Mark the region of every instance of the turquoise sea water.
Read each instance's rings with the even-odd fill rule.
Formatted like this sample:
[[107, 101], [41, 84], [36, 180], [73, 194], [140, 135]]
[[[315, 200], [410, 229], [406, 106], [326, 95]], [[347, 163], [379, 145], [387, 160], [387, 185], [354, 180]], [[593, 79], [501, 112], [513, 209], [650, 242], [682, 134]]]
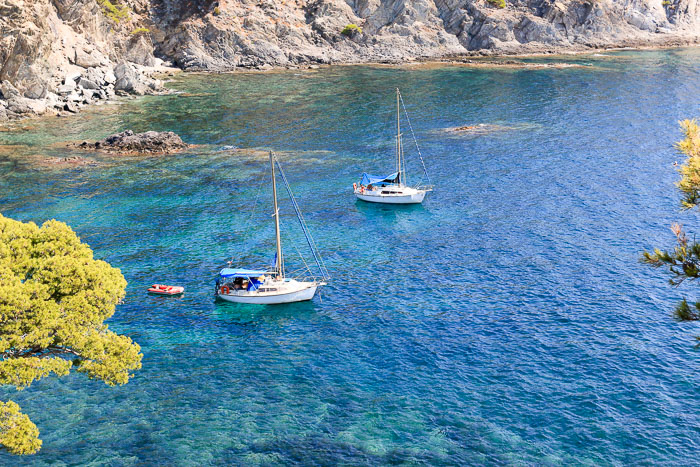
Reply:
[[[21, 459], [0, 453], [0, 465], [80, 465], [471, 464], [606, 465], [695, 464], [700, 447], [700, 351], [692, 346], [700, 326], [673, 322], [669, 314], [678, 298], [697, 298], [697, 284], [671, 290], [663, 273], [637, 263], [642, 249], [673, 244], [669, 224], [680, 220], [690, 232], [700, 232], [698, 214], [678, 211], [672, 143], [679, 139], [678, 119], [700, 116], [700, 49], [606, 54], [565, 59], [584, 67], [560, 69], [476, 69], [451, 66], [391, 68], [355, 66], [286, 73], [179, 76], [169, 85], [182, 94], [143, 98], [65, 118], [23, 123], [17, 131], [1, 133], [0, 164], [0, 209], [5, 216], [40, 223], [52, 217], [68, 223], [101, 258], [120, 268], [128, 281], [127, 297], [108, 324], [143, 346], [143, 367], [125, 387], [111, 388], [80, 375], [42, 380], [23, 392], [0, 389], [0, 399], [17, 401], [40, 429], [44, 445], [39, 455]], [[269, 264], [275, 251], [268, 184], [266, 149], [276, 149], [334, 280], [312, 302], [268, 308], [215, 303], [212, 279], [229, 258], [248, 266]], [[401, 208], [363, 204], [352, 197], [351, 186], [363, 171], [392, 171], [394, 88], [400, 86], [436, 189], [421, 206]], [[175, 131], [198, 148], [172, 157], [96, 157], [97, 167], [43, 167], [42, 159], [73, 154], [62, 142], [95, 139], [126, 129]], [[288, 203], [282, 202], [283, 233], [291, 267], [304, 242]], [[155, 281], [186, 286], [183, 298], [147, 296], [144, 290]], [[476, 135], [448, 133], [445, 128], [481, 123], [498, 126], [494, 132]], [[415, 153], [407, 152], [410, 171], [419, 174]], [[246, 148], [241, 152], [219, 150], [228, 144]]]

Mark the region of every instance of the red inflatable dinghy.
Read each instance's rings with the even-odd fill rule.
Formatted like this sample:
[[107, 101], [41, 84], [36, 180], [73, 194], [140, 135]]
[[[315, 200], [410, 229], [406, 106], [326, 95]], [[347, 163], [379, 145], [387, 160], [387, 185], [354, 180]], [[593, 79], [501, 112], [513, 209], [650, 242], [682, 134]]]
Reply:
[[158, 284], [154, 284], [148, 290], [149, 294], [150, 293], [165, 295], [176, 295], [184, 293], [184, 287], [178, 286], [171, 286]]

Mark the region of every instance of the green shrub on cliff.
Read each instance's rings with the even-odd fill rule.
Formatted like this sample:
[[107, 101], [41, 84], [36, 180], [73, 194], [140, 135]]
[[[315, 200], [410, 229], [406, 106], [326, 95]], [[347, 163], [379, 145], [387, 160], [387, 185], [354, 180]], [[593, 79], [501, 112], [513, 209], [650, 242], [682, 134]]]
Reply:
[[143, 35], [150, 33], [150, 29], [144, 27], [140, 27], [135, 29], [129, 33], [134, 36]]
[[505, 0], [487, 0], [488, 3], [498, 8], [504, 8], [506, 7], [506, 3]]
[[346, 36], [351, 37], [355, 36], [357, 34], [362, 34], [362, 28], [352, 23], [345, 26], [341, 33], [342, 34]]
[[108, 18], [118, 24], [123, 20], [129, 20], [129, 9], [126, 5], [121, 5], [115, 0], [117, 4], [116, 5], [109, 0], [97, 0], [97, 3], [101, 6], [103, 10], [103, 14]]

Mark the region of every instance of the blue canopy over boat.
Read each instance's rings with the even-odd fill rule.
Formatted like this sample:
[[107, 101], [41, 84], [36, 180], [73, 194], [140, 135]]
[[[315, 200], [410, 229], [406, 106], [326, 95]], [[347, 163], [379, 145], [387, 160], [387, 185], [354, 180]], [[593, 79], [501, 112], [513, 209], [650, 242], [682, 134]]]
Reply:
[[258, 277], [267, 274], [267, 271], [261, 270], [235, 269], [229, 268], [225, 268], [220, 271], [219, 276], [223, 278], [238, 277], [249, 278], [254, 277]]
[[371, 184], [376, 185], [389, 184], [398, 183], [399, 179], [399, 173], [397, 172], [385, 177], [367, 174], [368, 173], [363, 173], [361, 181], [361, 185], [366, 186]]

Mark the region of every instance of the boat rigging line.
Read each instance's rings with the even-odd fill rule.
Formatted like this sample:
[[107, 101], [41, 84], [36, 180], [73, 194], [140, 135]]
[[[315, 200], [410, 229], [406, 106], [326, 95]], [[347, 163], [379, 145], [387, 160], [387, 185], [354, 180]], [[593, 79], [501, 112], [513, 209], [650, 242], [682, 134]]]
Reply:
[[430, 184], [430, 178], [427, 171], [422, 154], [421, 152], [411, 124], [409, 116], [402, 96], [399, 91], [399, 96], [410, 131], [413, 139], [416, 146], [420, 161], [426, 177], [428, 184]]
[[278, 160], [275, 155], [275, 161], [278, 169], [290, 198], [293, 207], [296, 213], [302, 229], [315, 261], [324, 280], [330, 280], [330, 275], [321, 257], [317, 247], [313, 239], [308, 230], [308, 228], [288, 182], [285, 174]]

